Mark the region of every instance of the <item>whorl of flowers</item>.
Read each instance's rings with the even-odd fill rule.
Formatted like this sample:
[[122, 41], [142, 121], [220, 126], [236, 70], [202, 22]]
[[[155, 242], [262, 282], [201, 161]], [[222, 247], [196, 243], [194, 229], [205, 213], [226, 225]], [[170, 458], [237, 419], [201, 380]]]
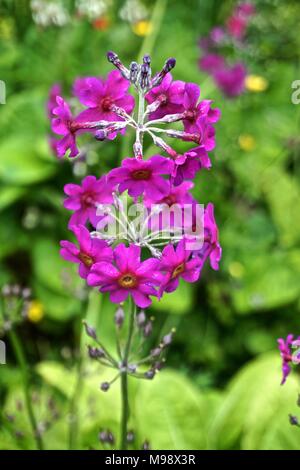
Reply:
[[225, 27], [218, 26], [213, 28], [207, 37], [203, 37], [198, 44], [203, 52], [199, 62], [200, 69], [211, 75], [217, 87], [228, 97], [233, 98], [243, 93], [245, 89], [245, 81], [247, 72], [245, 66], [242, 62], [230, 63], [226, 60], [223, 50], [230, 48], [237, 50], [244, 47], [244, 41], [249, 23], [255, 12], [255, 8], [253, 4], [249, 2], [244, 2], [237, 5], [228, 19]]
[[[150, 56], [144, 56], [142, 65], [133, 61], [127, 69], [114, 52], [108, 52], [108, 60], [118, 69], [109, 73], [106, 79], [95, 77], [78, 78], [73, 87], [74, 94], [85, 108], [74, 117], [68, 103], [59, 94], [61, 90], [57, 86], [52, 89], [48, 107], [49, 114], [52, 118], [52, 131], [62, 137], [53, 144], [59, 158], [68, 153], [71, 159], [79, 154], [78, 141], [81, 134], [86, 133], [99, 140], [113, 140], [118, 134], [123, 138], [127, 127], [135, 129], [136, 136], [132, 156], [123, 160], [121, 166], [100, 177], [86, 176], [80, 184], [66, 184], [65, 189], [66, 197], [64, 207], [71, 212], [69, 227], [77, 239], [76, 243], [61, 241], [61, 254], [63, 258], [79, 265], [79, 275], [87, 281], [88, 285], [98, 287], [101, 292], [109, 292], [112, 303], [121, 303], [130, 295], [138, 307], [143, 308], [150, 306], [152, 296], [161, 297], [164, 292], [170, 292], [176, 289], [180, 278], [188, 282], [198, 281], [205, 262], [208, 258], [213, 269], [218, 269], [221, 252], [212, 204], [208, 204], [204, 211], [199, 211], [199, 205], [190, 192], [193, 185], [189, 181], [203, 168], [210, 168], [211, 164], [207, 153], [215, 147], [215, 131], [213, 125], [220, 117], [220, 110], [212, 108], [210, 99], [199, 101], [200, 89], [196, 84], [173, 81], [170, 71], [175, 65], [175, 59], [168, 59], [160, 72], [151, 77]], [[163, 139], [162, 135], [183, 140], [188, 144], [195, 143], [197, 147], [187, 148], [185, 153], [179, 154]], [[157, 154], [145, 159], [143, 151], [144, 136], [148, 136], [165, 156]], [[139, 227], [128, 213], [134, 204], [143, 212], [143, 222]], [[135, 98], [127, 92], [133, 83], [139, 97], [138, 114], [134, 114]], [[170, 128], [165, 126], [172, 123], [181, 123], [182, 127]], [[164, 219], [165, 212], [169, 217], [168, 221]]]

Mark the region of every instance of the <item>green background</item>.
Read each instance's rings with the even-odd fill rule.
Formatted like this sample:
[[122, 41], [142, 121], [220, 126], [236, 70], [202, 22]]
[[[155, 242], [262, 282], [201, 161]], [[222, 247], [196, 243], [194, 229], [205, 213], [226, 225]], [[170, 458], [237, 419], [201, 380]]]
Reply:
[[[295, 374], [284, 387], [280, 387], [281, 374], [276, 342], [278, 337], [299, 332], [300, 288], [300, 183], [300, 146], [299, 123], [300, 107], [291, 103], [292, 82], [300, 78], [299, 60], [300, 46], [299, 28], [300, 6], [298, 1], [268, 0], [254, 2], [258, 11], [249, 30], [248, 44], [241, 53], [249, 73], [260, 75], [268, 81], [268, 88], [262, 93], [247, 92], [235, 100], [226, 99], [215, 87], [211, 79], [198, 68], [199, 51], [198, 40], [214, 26], [225, 22], [236, 2], [204, 0], [144, 2], [152, 16], [152, 33], [144, 38], [135, 35], [129, 23], [120, 19], [118, 13], [124, 2], [115, 1], [109, 11], [110, 23], [106, 29], [97, 31], [87, 19], [75, 17], [67, 26], [42, 28], [33, 22], [28, 1], [0, 0], [0, 79], [6, 82], [6, 105], [0, 105], [0, 285], [15, 283], [32, 287], [34, 295], [44, 306], [44, 319], [38, 324], [23, 323], [18, 329], [32, 368], [34, 384], [40, 396], [36, 414], [43, 416], [47, 396], [55, 396], [62, 416], [44, 437], [47, 448], [67, 448], [68, 404], [75, 385], [75, 360], [82, 316], [87, 302], [79, 299], [83, 286], [70, 265], [59, 257], [59, 240], [66, 239], [68, 214], [62, 206], [64, 183], [79, 182], [86, 173], [101, 175], [129, 154], [132, 137], [97, 144], [88, 155], [88, 164], [57, 160], [50, 152], [47, 140], [49, 129], [45, 108], [49, 88], [55, 82], [61, 82], [66, 97], [76, 76], [104, 75], [111, 69], [105, 55], [107, 50], [115, 50], [126, 64], [147, 52], [152, 53], [152, 70], [159, 70], [167, 57], [177, 57], [174, 78], [199, 83], [203, 97], [213, 99], [223, 116], [216, 126], [217, 146], [212, 155], [213, 169], [196, 177], [194, 194], [202, 203], [213, 202], [223, 250], [220, 272], [214, 272], [207, 265], [197, 285], [182, 284], [178, 290], [152, 306], [155, 336], [176, 326], [176, 334], [168, 355], [166, 368], [151, 382], [138, 381], [131, 383], [131, 426], [136, 434], [135, 448], [148, 438], [152, 449], [298, 449], [300, 440], [300, 430], [289, 424], [288, 413], [297, 414], [297, 393], [299, 380]], [[78, 408], [81, 418], [77, 448], [102, 448], [97, 439], [98, 429], [108, 427], [117, 433], [120, 407], [118, 383], [106, 394], [99, 392], [99, 382], [110, 376], [107, 371], [87, 364], [88, 370]], [[7, 366], [0, 366], [0, 400], [3, 412], [14, 412], [17, 397], [21, 396], [19, 372], [7, 339]], [[90, 297], [89, 314], [97, 324], [101, 338], [109, 345], [113, 344], [114, 328], [113, 321], [114, 307], [96, 293]], [[0, 423], [0, 448], [34, 448], [24, 413], [19, 412], [15, 426], [26, 434], [23, 439], [17, 439], [2, 415]], [[239, 146], [239, 136], [251, 134], [256, 144], [247, 152]], [[227, 56], [239, 61], [239, 51], [229, 50]], [[74, 2], [64, 1], [64, 6], [73, 12]]]

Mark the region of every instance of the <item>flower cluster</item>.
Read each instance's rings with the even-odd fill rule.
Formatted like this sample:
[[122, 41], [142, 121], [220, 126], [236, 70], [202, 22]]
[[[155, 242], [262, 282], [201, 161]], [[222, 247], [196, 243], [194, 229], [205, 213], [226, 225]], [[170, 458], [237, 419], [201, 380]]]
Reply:
[[286, 382], [286, 380], [292, 369], [291, 364], [300, 364], [300, 335], [296, 340], [292, 334], [289, 334], [286, 339], [280, 338], [278, 340], [278, 345], [280, 353], [282, 360], [282, 377], [281, 386]]
[[[74, 83], [73, 93], [84, 107], [75, 117], [57, 85], [52, 88], [48, 105], [48, 112], [51, 119], [53, 132], [61, 136], [53, 145], [59, 159], [68, 153], [72, 159], [79, 154], [78, 140], [83, 133], [87, 133], [97, 140], [110, 140], [126, 132], [127, 127], [135, 128], [136, 135], [132, 157], [124, 159], [119, 167], [100, 177], [86, 176], [80, 184], [67, 184], [64, 189], [67, 196], [64, 203], [65, 208], [71, 212], [69, 227], [76, 239], [76, 243], [65, 240], [61, 242], [61, 257], [79, 265], [79, 275], [86, 280], [88, 285], [98, 287], [101, 292], [109, 292], [111, 301], [119, 304], [131, 296], [137, 307], [146, 308], [151, 304], [151, 297], [160, 297], [166, 292], [173, 292], [177, 287], [181, 278], [187, 282], [196, 282], [199, 278], [205, 261], [209, 258], [212, 269], [217, 269], [221, 256], [221, 250], [218, 239], [218, 230], [214, 217], [214, 206], [210, 203], [200, 212], [199, 205], [190, 192], [193, 186], [192, 180], [198, 171], [212, 167], [208, 152], [215, 148], [215, 132], [214, 125], [220, 117], [220, 111], [212, 107], [211, 100], [200, 100], [200, 88], [197, 84], [173, 80], [170, 71], [175, 65], [175, 59], [168, 59], [161, 71], [152, 77], [150, 56], [144, 56], [142, 65], [132, 62], [129, 68], [125, 67], [116, 54], [109, 51], [108, 58], [118, 69], [109, 73], [106, 79], [95, 77], [78, 78]], [[185, 141], [190, 146], [195, 141], [195, 146], [180, 155], [160, 134]], [[156, 154], [145, 160], [142, 143], [147, 136], [165, 155]], [[138, 114], [134, 114], [135, 99], [128, 91], [131, 84], [135, 86], [139, 99]], [[138, 206], [142, 208], [143, 220], [139, 223], [128, 213]], [[176, 129], [165, 128], [166, 124], [177, 122]]]
[[229, 46], [236, 48], [243, 47], [243, 43], [250, 20], [255, 13], [255, 8], [253, 4], [249, 2], [245, 2], [237, 5], [228, 19], [225, 28], [218, 26], [212, 29], [209, 35], [200, 40], [199, 45], [203, 52], [199, 62], [200, 68], [212, 76], [217, 87], [228, 97], [232, 98], [242, 94], [245, 88], [246, 70], [245, 65], [241, 62], [229, 65], [222, 54], [222, 49]]

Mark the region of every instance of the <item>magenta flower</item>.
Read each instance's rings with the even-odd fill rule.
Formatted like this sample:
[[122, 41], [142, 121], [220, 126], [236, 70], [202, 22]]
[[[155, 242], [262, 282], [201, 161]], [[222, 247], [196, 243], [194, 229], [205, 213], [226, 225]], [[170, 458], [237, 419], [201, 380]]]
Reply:
[[73, 118], [69, 105], [59, 96], [56, 97], [57, 106], [52, 111], [53, 115], [57, 117], [52, 118], [52, 131], [55, 133], [63, 136], [63, 138], [57, 142], [56, 148], [58, 157], [60, 158], [64, 156], [69, 149], [70, 151], [70, 157], [74, 157], [78, 155], [79, 151], [76, 145], [76, 135], [79, 130], [78, 122]]
[[226, 36], [226, 34], [223, 28], [219, 26], [215, 26], [211, 31], [209, 36], [212, 42], [212, 44], [216, 46], [222, 44]]
[[254, 15], [256, 11], [255, 5], [254, 5], [250, 2], [242, 2], [244, 3], [240, 3], [236, 8], [236, 11], [237, 13], [246, 17], [250, 17]]
[[176, 250], [172, 244], [167, 245], [163, 250], [159, 268], [162, 274], [161, 282], [161, 286], [159, 290], [160, 297], [164, 291], [170, 293], [177, 289], [179, 283], [179, 279], [182, 278], [187, 282], [192, 283], [197, 281], [200, 275], [202, 264], [199, 257], [192, 257], [191, 251], [186, 250], [185, 246], [186, 242], [184, 238], [177, 244]]
[[141, 248], [135, 245], [131, 245], [127, 248], [124, 244], [120, 244], [114, 249], [113, 256], [114, 262], [99, 262], [92, 266], [91, 272], [88, 276], [87, 281], [90, 286], [100, 286], [100, 292], [110, 292], [110, 300], [115, 303], [119, 303], [125, 301], [130, 294], [136, 305], [142, 308], [148, 307], [152, 302], [149, 296], [158, 296], [155, 287], [158, 283], [155, 273], [158, 267], [159, 263], [158, 259], [150, 258], [145, 261], [141, 262], [140, 258], [141, 254]]
[[225, 59], [221, 56], [217, 54], [211, 53], [207, 53], [201, 57], [199, 61], [199, 63], [200, 69], [210, 74], [214, 73], [218, 70], [223, 69], [225, 65]]
[[198, 133], [198, 124], [197, 122], [199, 118], [205, 117], [208, 123], [213, 123], [217, 122], [220, 117], [220, 110], [211, 108], [212, 100], [205, 100], [198, 102], [200, 95], [200, 90], [199, 86], [193, 83], [187, 83], [185, 87], [184, 97], [183, 104], [185, 109], [186, 117], [183, 121], [185, 131], [191, 133]]
[[198, 254], [202, 261], [202, 265], [209, 256], [210, 260], [210, 264], [213, 270], [219, 270], [219, 263], [221, 259], [222, 253], [222, 249], [219, 243], [219, 239], [218, 228], [214, 216], [214, 207], [212, 203], [209, 203], [206, 208], [204, 212], [204, 238], [203, 245]]
[[287, 378], [291, 371], [291, 367], [290, 365], [292, 361], [292, 352], [291, 347], [294, 340], [294, 336], [290, 333], [285, 340], [281, 338], [278, 339], [278, 345], [280, 353], [282, 360], [282, 377], [281, 386], [285, 383]]
[[122, 166], [114, 169], [107, 175], [108, 182], [114, 186], [118, 185], [119, 192], [121, 193], [128, 189], [129, 196], [136, 197], [143, 194], [147, 197], [156, 200], [160, 199], [167, 195], [169, 190], [169, 182], [160, 175], [169, 175], [173, 172], [174, 163], [170, 160], [160, 155], [154, 155], [148, 160], [144, 160], [144, 161], [133, 158], [128, 158], [122, 161]]
[[76, 80], [73, 90], [75, 95], [83, 105], [87, 106], [89, 108], [79, 113], [78, 119], [89, 122], [94, 122], [102, 120], [109, 121], [120, 121], [124, 119], [111, 110], [113, 105], [114, 105], [123, 109], [129, 114], [133, 110], [135, 102], [134, 97], [128, 94], [127, 93], [130, 83], [129, 81], [124, 79], [118, 70], [114, 70], [109, 73], [105, 81], [99, 78], [93, 77], [81, 78]]
[[157, 100], [160, 101], [160, 105], [157, 110], [150, 114], [150, 120], [159, 119], [166, 115], [179, 113], [183, 111], [183, 99], [185, 84], [183, 81], [172, 81], [172, 76], [169, 72], [164, 78], [159, 86], [155, 87], [147, 93], [145, 97], [146, 101], [150, 104]]
[[242, 63], [238, 63], [231, 67], [229, 67], [219, 70], [214, 73], [214, 80], [216, 84], [225, 95], [229, 97], [234, 97], [239, 95], [243, 92], [245, 88], [246, 68]]
[[72, 229], [77, 239], [79, 246], [66, 240], [60, 242], [61, 249], [59, 254], [66, 260], [75, 263], [79, 263], [79, 270], [78, 270], [80, 277], [86, 279], [93, 265], [101, 261], [109, 262], [113, 259], [112, 250], [105, 241], [96, 238], [92, 238], [87, 228], [82, 225], [76, 226], [78, 227], [73, 226]]
[[228, 19], [227, 24], [227, 28], [228, 34], [234, 38], [234, 39], [241, 40], [245, 35], [248, 23], [246, 18], [242, 15], [238, 14], [234, 14]]
[[111, 185], [107, 183], [106, 176], [102, 176], [99, 180], [94, 176], [86, 176], [82, 181], [82, 185], [70, 184], [65, 185], [64, 192], [69, 197], [65, 199], [64, 204], [65, 208], [74, 212], [69, 221], [69, 226], [85, 224], [87, 220], [95, 227], [105, 217], [102, 215], [97, 215], [97, 204], [113, 203], [112, 189]]
[[[175, 186], [171, 186], [168, 194], [163, 198], [159, 200], [154, 200], [145, 198], [144, 201], [145, 205], [148, 209], [149, 222], [148, 225], [149, 231], [153, 232], [166, 230], [173, 231], [181, 236], [183, 231], [184, 227], [189, 225], [193, 219], [193, 205], [195, 204], [195, 200], [190, 192], [194, 185], [191, 181], [184, 181], [181, 185]], [[157, 205], [162, 205], [161, 210], [157, 211]], [[162, 238], [164, 238], [162, 233]]]
[[200, 147], [202, 147], [207, 151], [212, 151], [215, 147], [216, 142], [215, 141], [215, 131], [214, 127], [210, 124], [208, 123], [207, 118], [202, 116], [197, 119], [196, 126], [197, 126], [200, 137], [199, 144], [200, 142]]
[[48, 116], [50, 119], [56, 116], [53, 115], [53, 111], [57, 106], [57, 102], [56, 100], [58, 96], [60, 96], [62, 91], [61, 88], [60, 84], [56, 83], [51, 88], [49, 92], [49, 96], [47, 104], [47, 108]]
[[173, 204], [177, 204], [181, 206], [185, 204], [191, 204], [194, 200], [192, 196], [189, 192], [193, 187], [195, 185], [189, 181], [184, 181], [183, 183], [177, 186], [170, 186], [168, 194], [163, 197], [164, 198], [158, 199], [149, 198], [145, 197], [144, 199], [145, 207], [149, 207], [153, 204], [166, 204], [171, 207]]
[[206, 151], [204, 147], [200, 146], [193, 148], [181, 155], [178, 155], [175, 161], [173, 176], [174, 178], [173, 182], [175, 186], [180, 185], [184, 179], [194, 179], [195, 175], [199, 171], [203, 168], [210, 169], [211, 167], [211, 162]]

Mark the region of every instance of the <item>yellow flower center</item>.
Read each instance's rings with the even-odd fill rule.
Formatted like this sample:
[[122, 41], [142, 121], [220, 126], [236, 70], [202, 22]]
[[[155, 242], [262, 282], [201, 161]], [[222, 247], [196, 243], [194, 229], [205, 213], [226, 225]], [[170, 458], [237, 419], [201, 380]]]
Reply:
[[93, 262], [94, 262], [92, 257], [84, 253], [80, 252], [78, 256], [78, 259], [88, 268], [92, 266]]
[[133, 274], [129, 273], [125, 273], [119, 278], [118, 282], [120, 286], [127, 289], [134, 288], [137, 284], [137, 280], [135, 276]]
[[150, 170], [135, 170], [137, 171], [133, 171], [131, 176], [132, 176], [134, 180], [148, 180], [151, 174]]
[[172, 279], [173, 279], [179, 276], [185, 269], [185, 264], [183, 263], [179, 264], [173, 271], [172, 275]]

